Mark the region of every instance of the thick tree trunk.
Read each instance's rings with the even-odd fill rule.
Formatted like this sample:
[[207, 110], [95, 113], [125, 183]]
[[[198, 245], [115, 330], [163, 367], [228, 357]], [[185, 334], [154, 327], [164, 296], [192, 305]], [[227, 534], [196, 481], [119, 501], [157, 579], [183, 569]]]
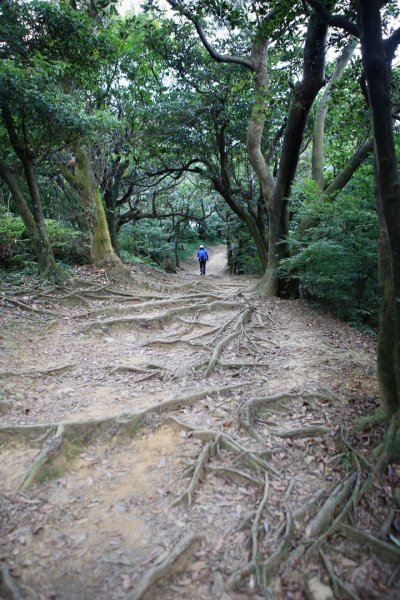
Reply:
[[38, 259], [38, 266], [41, 276], [50, 279], [62, 279], [61, 270], [56, 264], [50, 242], [47, 233], [38, 185], [35, 170], [32, 161], [23, 156], [21, 159], [29, 191], [32, 204], [33, 215], [39, 240], [39, 245], [38, 249], [39, 254]]
[[37, 260], [39, 272], [41, 276], [47, 279], [57, 275], [58, 280], [60, 277], [60, 271], [55, 262], [53, 255], [47, 236], [44, 228], [40, 229], [31, 212], [24, 195], [21, 190], [16, 179], [8, 167], [0, 160], [0, 176], [6, 184], [12, 195], [23, 222]]
[[254, 80], [255, 92], [255, 97], [248, 125], [246, 145], [248, 158], [257, 176], [260, 186], [263, 198], [266, 206], [271, 202], [273, 191], [275, 186], [275, 182], [262, 152], [262, 137], [264, 129], [267, 109], [266, 100], [269, 84], [267, 56], [268, 48], [268, 40], [264, 38], [260, 38], [252, 47], [252, 59], [255, 69], [255, 76]]
[[354, 52], [356, 45], [355, 41], [346, 46], [343, 50], [333, 74], [325, 88], [321, 98], [318, 104], [314, 121], [313, 134], [312, 161], [312, 176], [320, 190], [324, 190], [324, 144], [325, 124], [329, 103], [332, 93], [333, 86], [336, 81], [340, 79]]
[[285, 130], [277, 180], [273, 196], [269, 205], [269, 243], [268, 266], [264, 275], [256, 289], [259, 293], [266, 295], [277, 295], [280, 291], [280, 281], [278, 271], [281, 260], [287, 256], [288, 214], [288, 199], [290, 195], [292, 183], [296, 173], [307, 118], [313, 102], [324, 81], [324, 73], [327, 31], [327, 25], [315, 14], [310, 17], [304, 51], [303, 66], [303, 79], [298, 85], [290, 107], [287, 123]]
[[[11, 186], [16, 194], [14, 197], [21, 213], [22, 218], [25, 218], [28, 225], [27, 234], [35, 238], [34, 249], [38, 262], [38, 269], [41, 276], [47, 279], [58, 281], [65, 278], [61, 270], [56, 264], [51, 246], [48, 237], [45, 224], [40, 195], [33, 162], [33, 156], [29, 149], [19, 140], [12, 115], [6, 98], [1, 98], [1, 112], [10, 142], [16, 155], [22, 164], [31, 199], [36, 232], [34, 235], [26, 209], [30, 212], [22, 194], [17, 191], [18, 185], [10, 172], [6, 173], [8, 180], [6, 185]], [[6, 167], [3, 164], [3, 174]]]
[[102, 267], [107, 269], [122, 266], [122, 263], [114, 251], [112, 245], [104, 208], [99, 187], [95, 179], [90, 163], [88, 153], [83, 147], [77, 147], [75, 151], [76, 160], [75, 164], [74, 171], [70, 170], [67, 166], [62, 166], [62, 171], [65, 177], [75, 190], [79, 197], [89, 224], [90, 250], [91, 261], [94, 265]]
[[379, 248], [380, 253], [379, 262], [381, 270], [382, 298], [380, 326], [380, 340], [378, 346], [378, 374], [382, 395], [382, 404], [391, 412], [400, 409], [400, 180], [397, 164], [394, 141], [392, 119], [392, 110], [390, 92], [390, 66], [383, 43], [380, 10], [382, 4], [381, 0], [358, 0], [358, 6], [361, 34], [361, 48], [372, 118], [376, 164], [376, 175], [378, 210], [382, 212], [384, 222], [381, 228], [383, 234]]

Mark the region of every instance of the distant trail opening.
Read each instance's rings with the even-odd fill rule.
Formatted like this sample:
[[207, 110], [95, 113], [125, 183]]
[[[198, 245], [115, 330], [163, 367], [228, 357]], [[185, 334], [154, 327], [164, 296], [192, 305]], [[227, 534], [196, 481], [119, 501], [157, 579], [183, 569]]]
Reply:
[[[209, 257], [206, 267], [206, 275], [215, 276], [223, 276], [228, 274], [227, 269], [227, 247], [223, 243], [222, 245], [212, 246], [206, 246]], [[182, 270], [190, 275], [199, 275], [199, 268], [198, 261], [195, 254], [186, 262], [182, 264]]]

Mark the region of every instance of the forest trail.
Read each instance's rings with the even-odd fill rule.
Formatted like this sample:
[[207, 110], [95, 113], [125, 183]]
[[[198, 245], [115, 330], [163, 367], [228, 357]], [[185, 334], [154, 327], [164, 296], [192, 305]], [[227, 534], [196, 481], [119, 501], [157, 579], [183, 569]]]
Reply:
[[[394, 518], [383, 482], [374, 479], [368, 501], [359, 497], [362, 467], [379, 434], [356, 434], [350, 429], [352, 419], [377, 405], [374, 341], [330, 316], [297, 301], [258, 298], [247, 294], [254, 280], [225, 274], [225, 247], [211, 248], [207, 277], [198, 277], [195, 257], [187, 262], [176, 276], [133, 268], [132, 287], [112, 286], [101, 270], [78, 268], [76, 285], [63, 288], [30, 283], [24, 290], [8, 285], [2, 290], [1, 323], [0, 472], [3, 493], [0, 508], [0, 549], [3, 577], [11, 576], [8, 591], [15, 585], [24, 599], [102, 600], [150, 598], [154, 600], [276, 598], [344, 598], [344, 588], [352, 598], [397, 598], [400, 590], [392, 573], [400, 551], [383, 541], [388, 556], [377, 558], [373, 545], [357, 538], [359, 524], [382, 540], [381, 524]], [[358, 458], [352, 458], [352, 445], [357, 445]]]

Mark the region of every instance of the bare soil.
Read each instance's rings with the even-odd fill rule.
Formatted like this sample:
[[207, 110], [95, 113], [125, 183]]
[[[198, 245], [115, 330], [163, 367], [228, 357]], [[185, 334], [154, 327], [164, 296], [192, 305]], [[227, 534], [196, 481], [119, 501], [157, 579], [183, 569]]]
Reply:
[[[176, 275], [132, 267], [132, 282], [123, 286], [111, 283], [101, 269], [77, 268], [75, 284], [57, 288], [26, 279], [25, 287], [4, 286], [0, 302], [1, 349], [0, 396], [0, 553], [3, 581], [0, 598], [99, 600], [150, 598], [156, 600], [211, 599], [394, 598], [400, 597], [398, 536], [400, 517], [391, 495], [400, 481], [400, 467], [393, 463], [375, 478], [373, 450], [383, 439], [384, 425], [360, 433], [353, 429], [354, 418], [371, 412], [379, 405], [375, 369], [375, 340], [299, 300], [264, 299], [249, 293], [255, 279], [227, 275], [224, 246], [211, 248], [206, 277], [200, 277], [194, 258]], [[341, 481], [348, 486], [321, 526], [316, 522], [327, 499], [336, 497]], [[367, 481], [369, 493], [361, 493]]]

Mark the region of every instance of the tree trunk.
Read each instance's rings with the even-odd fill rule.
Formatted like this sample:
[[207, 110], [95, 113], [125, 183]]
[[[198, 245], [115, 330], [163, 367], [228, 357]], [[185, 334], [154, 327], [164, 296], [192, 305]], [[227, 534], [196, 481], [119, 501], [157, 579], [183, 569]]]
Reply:
[[363, 143], [352, 156], [348, 162], [329, 185], [324, 189], [324, 194], [331, 197], [339, 193], [347, 184], [351, 179], [354, 174], [367, 157], [373, 150], [373, 140], [371, 139]]
[[13, 176], [3, 164], [3, 172], [7, 178], [7, 184], [12, 192], [20, 211], [25, 225], [25, 218], [28, 225], [27, 233], [32, 236], [33, 246], [38, 262], [38, 269], [41, 276], [47, 279], [58, 281], [65, 279], [65, 277], [55, 261], [52, 249], [47, 234], [41, 202], [40, 193], [37, 184], [36, 176], [33, 161], [33, 156], [29, 149], [19, 140], [12, 115], [7, 100], [1, 97], [1, 112], [10, 142], [16, 155], [22, 164], [32, 203], [33, 215], [35, 226], [35, 233], [33, 232], [31, 220], [29, 219], [27, 211], [32, 215], [21, 192]]
[[371, 111], [376, 162], [376, 179], [378, 211], [382, 213], [384, 222], [381, 226], [382, 235], [379, 247], [379, 263], [381, 271], [380, 276], [382, 287], [382, 300], [380, 320], [380, 338], [378, 346], [378, 374], [382, 397], [382, 403], [389, 412], [399, 410], [400, 406], [400, 179], [398, 170], [394, 143], [390, 89], [390, 66], [383, 43], [380, 10], [382, 4], [381, 0], [358, 0], [358, 9], [360, 22], [362, 59], [368, 87], [368, 93]]
[[60, 268], [56, 264], [50, 242], [47, 233], [41, 201], [40, 194], [37, 182], [35, 170], [32, 161], [25, 157], [21, 158], [32, 204], [33, 216], [36, 226], [37, 233], [39, 241], [39, 246], [38, 250], [39, 254], [38, 261], [39, 272], [43, 277], [54, 280], [62, 279]]
[[75, 164], [74, 171], [65, 166], [61, 167], [65, 177], [75, 190], [81, 202], [89, 224], [90, 250], [91, 261], [94, 265], [109, 269], [123, 265], [113, 249], [99, 187], [95, 179], [90, 163], [88, 152], [83, 147], [77, 147], [75, 151], [76, 160]]
[[354, 52], [356, 45], [355, 41], [346, 46], [343, 50], [331, 78], [326, 86], [318, 105], [314, 121], [313, 134], [312, 161], [312, 177], [320, 190], [324, 190], [324, 138], [326, 117], [334, 83], [341, 77]]
[[288, 199], [290, 195], [292, 182], [295, 176], [299, 159], [307, 118], [313, 102], [324, 81], [324, 73], [327, 31], [327, 25], [315, 14], [310, 17], [304, 50], [303, 65], [303, 79], [298, 85], [291, 103], [284, 135], [277, 179], [272, 199], [269, 205], [269, 242], [268, 265], [265, 273], [256, 289], [259, 293], [270, 296], [280, 294], [280, 281], [278, 271], [281, 260], [287, 256], [288, 214]]
[[116, 254], [120, 257], [120, 252], [118, 236], [118, 221], [116, 213], [116, 208], [115, 195], [112, 189], [106, 189], [104, 192], [104, 198], [106, 210], [106, 216], [111, 242], [112, 246]]
[[11, 172], [5, 164], [0, 161], [0, 176], [4, 181], [8, 187], [13, 197], [20, 215], [23, 221], [25, 229], [30, 240], [38, 265], [38, 270], [41, 277], [53, 281], [63, 281], [65, 277], [61, 270], [56, 264], [45, 226], [44, 221], [39, 225], [35, 219], [15, 178]]
[[263, 198], [267, 207], [271, 201], [273, 192], [275, 185], [275, 181], [263, 155], [261, 147], [267, 109], [266, 100], [269, 84], [267, 59], [268, 45], [268, 39], [262, 38], [252, 46], [252, 60], [256, 71], [254, 83], [255, 87], [255, 98], [248, 125], [246, 145], [248, 158], [255, 172], [259, 182]]

